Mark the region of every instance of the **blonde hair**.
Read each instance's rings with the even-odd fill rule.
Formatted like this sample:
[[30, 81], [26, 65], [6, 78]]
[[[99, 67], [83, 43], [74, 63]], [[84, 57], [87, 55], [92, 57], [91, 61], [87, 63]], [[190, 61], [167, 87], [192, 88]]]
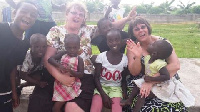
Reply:
[[87, 9], [85, 5], [85, 4], [78, 2], [71, 2], [73, 3], [69, 3], [66, 8], [66, 14], [68, 14], [72, 8], [76, 9], [82, 12], [84, 12], [84, 18], [86, 18], [87, 13]]

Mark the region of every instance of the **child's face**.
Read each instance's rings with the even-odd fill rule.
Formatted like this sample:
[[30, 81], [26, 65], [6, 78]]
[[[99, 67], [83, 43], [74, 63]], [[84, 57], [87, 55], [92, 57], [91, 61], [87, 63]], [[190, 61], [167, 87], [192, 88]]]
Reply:
[[109, 32], [112, 27], [112, 23], [108, 20], [104, 20], [106, 21], [103, 21], [99, 28], [99, 30], [102, 35], [106, 35], [108, 32], [108, 30]]
[[29, 3], [22, 3], [20, 7], [16, 10], [15, 10], [14, 14], [15, 14], [14, 20], [14, 24], [17, 25], [20, 30], [24, 31], [28, 29], [34, 24], [38, 14], [37, 10], [35, 6]]
[[155, 41], [154, 43], [150, 44], [147, 49], [147, 52], [152, 56], [150, 57], [156, 56], [153, 54], [157, 52], [157, 45]]
[[109, 32], [107, 35], [107, 44], [111, 51], [120, 51], [121, 47], [121, 40], [122, 42], [121, 37], [117, 32]]
[[121, 1], [122, 0], [111, 0], [111, 3], [114, 5], [119, 5]]
[[67, 52], [67, 54], [71, 57], [76, 57], [78, 54], [80, 48], [80, 44], [77, 40], [73, 39], [68, 39], [68, 41], [65, 41], [65, 48]]
[[31, 45], [31, 51], [33, 56], [39, 58], [41, 58], [45, 55], [47, 47], [47, 43], [45, 39], [41, 39], [37, 42], [35, 42], [35, 43]]

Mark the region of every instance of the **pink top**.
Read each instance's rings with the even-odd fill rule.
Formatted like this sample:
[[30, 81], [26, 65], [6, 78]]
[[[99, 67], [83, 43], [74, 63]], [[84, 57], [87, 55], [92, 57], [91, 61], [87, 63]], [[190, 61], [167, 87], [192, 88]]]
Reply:
[[[54, 91], [52, 100], [55, 101], [68, 101], [73, 99], [78, 96], [80, 95], [78, 94], [80, 94], [82, 90], [80, 89], [81, 83], [79, 78], [76, 78], [75, 83], [70, 87], [63, 85], [57, 80], [55, 80], [54, 85]], [[71, 57], [66, 54], [62, 56], [61, 60], [61, 64], [66, 67], [67, 66], [71, 66], [72, 70], [77, 71], [78, 63], [78, 57]]]

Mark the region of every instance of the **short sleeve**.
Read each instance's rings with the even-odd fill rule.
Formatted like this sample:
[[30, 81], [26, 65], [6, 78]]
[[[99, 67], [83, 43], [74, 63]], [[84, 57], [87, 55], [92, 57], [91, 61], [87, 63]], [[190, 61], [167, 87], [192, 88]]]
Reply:
[[33, 67], [32, 63], [32, 59], [30, 53], [31, 52], [27, 52], [26, 56], [21, 67], [21, 71], [26, 72], [27, 72]]
[[155, 60], [155, 64], [154, 66], [159, 72], [159, 70], [167, 65], [167, 63], [163, 60], [157, 59], [159, 60]]
[[[97, 57], [95, 61], [97, 63], [101, 63], [102, 65], [103, 59], [103, 55], [105, 52], [101, 53], [97, 56]], [[105, 58], [105, 57], [104, 56], [104, 58]]]
[[59, 50], [64, 50], [64, 40], [66, 32], [67, 31], [63, 29], [63, 26], [54, 26], [56, 27], [52, 27], [48, 33], [47, 36], [47, 45], [51, 47], [55, 48]]

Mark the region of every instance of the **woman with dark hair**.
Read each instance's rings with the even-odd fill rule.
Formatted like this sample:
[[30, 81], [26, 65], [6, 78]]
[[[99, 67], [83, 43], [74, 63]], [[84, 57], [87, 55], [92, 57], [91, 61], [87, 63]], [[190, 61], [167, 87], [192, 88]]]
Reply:
[[[145, 19], [140, 17], [136, 17], [135, 20], [130, 23], [128, 30], [128, 32], [131, 37], [135, 37], [135, 42], [131, 41], [131, 40], [127, 42], [127, 47], [128, 47], [127, 51], [128, 61], [128, 65], [130, 72], [132, 75], [128, 80], [128, 87], [133, 87], [132, 80], [138, 79], [144, 76], [145, 72], [144, 65], [144, 56], [148, 55], [147, 48], [148, 46], [158, 40], [162, 39], [167, 41], [165, 38], [157, 36], [151, 35], [152, 30], [150, 25], [148, 21]], [[183, 112], [188, 111], [186, 107], [184, 106], [182, 102], [175, 103], [171, 103], [165, 102], [157, 98], [152, 98], [154, 99], [147, 99], [145, 100], [145, 104], [141, 109], [142, 112], [157, 111], [170, 111], [174, 112], [178, 110], [179, 111]], [[180, 68], [180, 64], [177, 56], [173, 48], [172, 54], [166, 59], [167, 65], [166, 67], [170, 74], [170, 78], [175, 77], [177, 81], [179, 78], [177, 72]], [[144, 97], [148, 96], [150, 92], [153, 85], [157, 83], [158, 82], [144, 82], [141, 87], [140, 90], [140, 95]], [[142, 56], [138, 53], [138, 52], [142, 52]], [[161, 74], [156, 74], [157, 76]]]

